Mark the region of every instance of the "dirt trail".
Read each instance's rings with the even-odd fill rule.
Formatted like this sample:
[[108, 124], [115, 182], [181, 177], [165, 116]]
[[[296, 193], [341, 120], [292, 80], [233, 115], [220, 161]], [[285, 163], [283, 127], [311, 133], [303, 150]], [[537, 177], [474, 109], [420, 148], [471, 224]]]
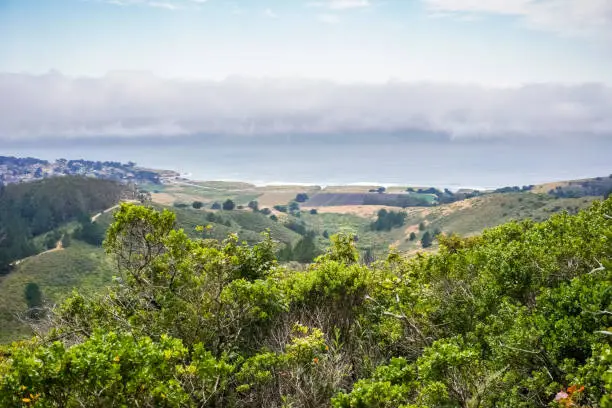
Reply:
[[[18, 260], [12, 263], [13, 266], [16, 266], [28, 259], [40, 256], [49, 253], [63, 250], [63, 243], [62, 245], [63, 235], [57, 242], [55, 247], [51, 249], [47, 250], [31, 256]], [[98, 213], [91, 217], [91, 222], [94, 222], [102, 215], [119, 207], [121, 203], [106, 209]], [[136, 200], [127, 200], [123, 202], [139, 202]]]

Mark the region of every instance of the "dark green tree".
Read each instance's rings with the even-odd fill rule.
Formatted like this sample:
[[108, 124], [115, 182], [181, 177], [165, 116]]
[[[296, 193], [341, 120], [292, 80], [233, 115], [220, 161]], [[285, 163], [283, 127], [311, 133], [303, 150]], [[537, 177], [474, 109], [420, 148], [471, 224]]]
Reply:
[[195, 201], [192, 203], [192, 207], [195, 209], [200, 209], [204, 206], [203, 202], [199, 201]]
[[255, 212], [257, 212], [259, 210], [258, 203], [256, 200], [253, 200], [248, 203], [248, 208], [249, 208]]
[[234, 210], [235, 206], [235, 204], [233, 200], [229, 199], [227, 199], [223, 204], [222, 206], [223, 210], [229, 211]]
[[31, 282], [25, 286], [24, 292], [24, 296], [28, 309], [28, 315], [30, 318], [37, 319], [41, 318], [43, 314], [42, 308], [43, 304], [43, 296], [41, 291], [37, 283]]
[[433, 239], [431, 233], [428, 231], [426, 231], [423, 235], [421, 239], [421, 244], [423, 248], [427, 248], [431, 247], [433, 243]]
[[295, 202], [299, 203], [303, 203], [307, 201], [309, 198], [309, 196], [305, 193], [298, 193], [295, 198]]

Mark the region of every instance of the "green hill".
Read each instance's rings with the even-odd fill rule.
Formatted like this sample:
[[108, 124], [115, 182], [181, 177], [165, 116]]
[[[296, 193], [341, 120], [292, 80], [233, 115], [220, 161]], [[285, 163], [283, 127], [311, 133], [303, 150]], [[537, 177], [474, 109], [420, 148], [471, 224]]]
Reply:
[[25, 314], [27, 307], [24, 296], [25, 287], [29, 283], [36, 283], [40, 288], [46, 305], [53, 305], [65, 299], [75, 288], [86, 293], [93, 293], [110, 284], [112, 280], [114, 269], [102, 248], [97, 248], [74, 239], [68, 248], [31, 257], [27, 259], [15, 268], [13, 272], [0, 278], [0, 343], [30, 336], [31, 332], [27, 324], [20, 320]]
[[39, 252], [44, 249], [35, 238], [54, 230], [61, 226], [82, 216], [97, 212], [117, 204], [120, 199], [131, 193], [127, 186], [112, 181], [80, 177], [67, 176], [47, 179], [29, 183], [15, 184], [0, 187], [0, 275], [10, 273], [12, 262]]
[[383, 261], [367, 266], [360, 263], [353, 238], [334, 235], [330, 249], [305, 271], [278, 267], [269, 239], [253, 247], [230, 240], [221, 246], [211, 240], [194, 240], [173, 228], [175, 215], [137, 206], [124, 206], [108, 234], [108, 248], [125, 278], [102, 296], [87, 298], [75, 293], [53, 316], [53, 331], [28, 342], [0, 347], [0, 406], [35, 406], [248, 407], [375, 408], [398, 407], [612, 407], [612, 315], [612, 198], [574, 214], [558, 213], [543, 222], [509, 222], [470, 238], [442, 237], [439, 252], [404, 258], [392, 253]]
[[[322, 236], [339, 233], [354, 234], [358, 237], [357, 246], [362, 253], [370, 252], [377, 258], [385, 256], [391, 246], [396, 247], [400, 252], [409, 253], [422, 250], [420, 240], [425, 232], [438, 230], [447, 233], [455, 233], [465, 236], [477, 234], [483, 230], [513, 220], [531, 219], [542, 222], [553, 214], [563, 211], [574, 213], [589, 206], [597, 197], [567, 198], [558, 198], [545, 194], [523, 193], [492, 194], [436, 207], [412, 209], [408, 212], [403, 226], [386, 231], [374, 231], [371, 227], [373, 219], [349, 214], [321, 213], [314, 215], [304, 211], [299, 218], [283, 214], [286, 220], [304, 224], [306, 231], [315, 231], [318, 248], [325, 249], [329, 244], [329, 239]], [[38, 284], [46, 299], [53, 302], [59, 301], [69, 295], [73, 288], [98, 288], [109, 284], [113, 269], [107, 262], [101, 249], [73, 239], [73, 244], [62, 251], [54, 252], [31, 258], [22, 264], [9, 276], [0, 279], [0, 341], [20, 338], [29, 331], [14, 315], [25, 311], [23, 293], [26, 283], [33, 282]], [[190, 208], [171, 208], [176, 214], [177, 227], [182, 228], [192, 238], [204, 237], [223, 240], [231, 233], [236, 233], [240, 239], [252, 245], [262, 240], [261, 231], [270, 230], [273, 239], [282, 243], [294, 245], [301, 239], [301, 235], [284, 226], [283, 220], [274, 222], [267, 216], [247, 210], [220, 211], [197, 210]], [[105, 213], [96, 220], [105, 230], [112, 221], [112, 213]], [[195, 227], [209, 224], [213, 228], [205, 233], [197, 232]], [[60, 227], [61, 231], [67, 232], [75, 230], [74, 224], [65, 224]], [[46, 234], [37, 238], [42, 248]], [[426, 230], [420, 231], [418, 225], [423, 222]], [[415, 233], [416, 239], [411, 241], [409, 237], [411, 232]], [[437, 248], [436, 241], [431, 249]], [[155, 205], [159, 210], [165, 207]]]

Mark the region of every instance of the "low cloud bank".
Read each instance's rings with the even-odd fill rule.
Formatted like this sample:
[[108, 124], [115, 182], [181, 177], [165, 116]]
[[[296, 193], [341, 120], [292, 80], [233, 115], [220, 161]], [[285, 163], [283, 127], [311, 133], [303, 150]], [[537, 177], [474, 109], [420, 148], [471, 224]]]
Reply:
[[73, 78], [54, 73], [38, 76], [22, 74], [0, 74], [0, 140], [28, 141], [42, 139], [159, 136], [167, 137], [202, 134], [256, 136], [287, 134], [365, 134], [430, 132], [447, 134], [452, 138], [565, 137], [612, 136], [612, 87], [601, 84], [568, 85], [554, 84], [534, 84], [511, 88], [491, 88], [475, 85], [393, 82], [382, 84], [338, 84], [326, 81], [295, 79], [265, 79], [231, 78], [220, 82], [161, 79], [147, 73], [111, 73], [101, 78]]

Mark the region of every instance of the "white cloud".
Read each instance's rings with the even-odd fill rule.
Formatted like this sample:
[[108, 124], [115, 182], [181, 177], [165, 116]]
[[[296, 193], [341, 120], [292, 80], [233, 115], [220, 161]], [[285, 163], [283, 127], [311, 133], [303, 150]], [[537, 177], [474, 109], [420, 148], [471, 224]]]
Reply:
[[264, 79], [230, 78], [220, 82], [172, 80], [161, 79], [147, 73], [113, 73], [101, 78], [72, 78], [54, 73], [40, 76], [20, 74], [0, 74], [0, 140], [34, 140], [53, 137], [158, 136], [210, 134], [243, 135], [385, 133], [438, 132], [457, 138], [472, 137], [595, 136], [612, 137], [612, 87], [597, 84], [573, 85], [541, 84], [510, 88], [490, 88], [472, 85], [391, 82], [384, 84], [339, 84], [327, 81], [292, 79]]
[[337, 15], [331, 14], [321, 14], [317, 16], [317, 20], [320, 22], [327, 24], [336, 24], [340, 23], [340, 19]]
[[494, 14], [510, 16], [515, 16], [522, 19], [533, 28], [551, 31], [566, 35], [592, 35], [604, 33], [608, 35], [612, 34], [612, 1], [607, 0], [476, 0], [421, 0], [428, 6], [429, 10], [435, 13], [470, 14]]
[[368, 0], [327, 0], [323, 1], [317, 1], [308, 3], [309, 6], [316, 7], [322, 7], [327, 8], [333, 10], [344, 10], [360, 8], [365, 8], [371, 6], [371, 2]]

